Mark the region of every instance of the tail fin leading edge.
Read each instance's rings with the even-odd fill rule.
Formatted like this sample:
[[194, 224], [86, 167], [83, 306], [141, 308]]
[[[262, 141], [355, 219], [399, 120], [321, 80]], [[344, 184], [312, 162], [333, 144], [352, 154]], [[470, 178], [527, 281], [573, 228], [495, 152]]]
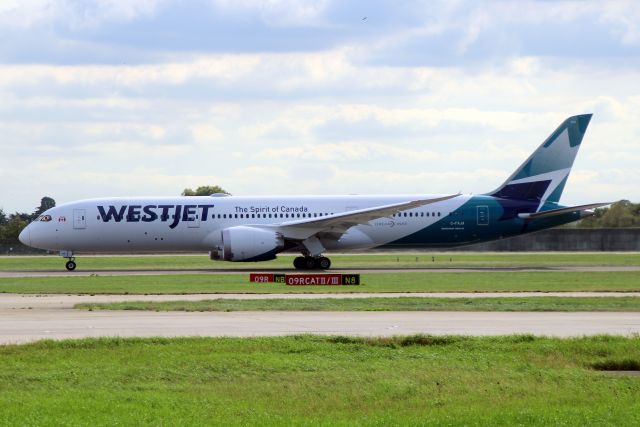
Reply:
[[579, 148], [591, 118], [593, 114], [583, 114], [567, 118], [517, 170], [507, 179], [503, 185], [488, 195], [506, 199], [514, 199], [538, 203], [538, 211], [547, 202], [558, 203]]

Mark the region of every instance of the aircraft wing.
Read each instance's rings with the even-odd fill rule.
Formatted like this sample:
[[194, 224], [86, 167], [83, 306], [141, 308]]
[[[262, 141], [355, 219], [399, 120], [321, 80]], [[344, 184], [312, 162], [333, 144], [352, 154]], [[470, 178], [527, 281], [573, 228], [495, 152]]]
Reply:
[[530, 220], [550, 217], [563, 214], [579, 211], [584, 211], [588, 210], [593, 209], [611, 204], [611, 202], [605, 203], [598, 203], [569, 207], [550, 210], [531, 213], [521, 213], [517, 215], [523, 219]]
[[286, 239], [302, 240], [319, 233], [336, 235], [338, 237], [348, 230], [351, 226], [366, 224], [372, 220], [385, 217], [390, 217], [398, 212], [448, 200], [458, 196], [461, 194], [456, 194], [437, 198], [416, 200], [349, 211], [321, 217], [292, 221], [283, 222], [274, 226]]

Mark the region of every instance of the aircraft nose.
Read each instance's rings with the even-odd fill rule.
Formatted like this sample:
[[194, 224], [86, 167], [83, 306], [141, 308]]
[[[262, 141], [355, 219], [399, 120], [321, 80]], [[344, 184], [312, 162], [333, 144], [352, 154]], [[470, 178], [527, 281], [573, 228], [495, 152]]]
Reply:
[[28, 246], [32, 245], [31, 244], [31, 242], [29, 226], [26, 226], [21, 232], [18, 237], [19, 237], [20, 242]]

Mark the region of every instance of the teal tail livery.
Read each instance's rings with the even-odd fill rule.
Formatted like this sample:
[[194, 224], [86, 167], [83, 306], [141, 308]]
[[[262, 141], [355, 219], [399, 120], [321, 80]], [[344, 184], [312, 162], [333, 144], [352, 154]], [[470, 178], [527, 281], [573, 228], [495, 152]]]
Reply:
[[[542, 218], [577, 211], [583, 216], [591, 209], [602, 206], [609, 203], [600, 203], [570, 207], [563, 207], [558, 204], [592, 115], [586, 114], [568, 117], [540, 146], [506, 181], [501, 187], [489, 194], [498, 199], [514, 199], [520, 202], [519, 210], [527, 210], [531, 212], [518, 212], [518, 216], [525, 219]], [[531, 205], [525, 207], [530, 201]]]
[[563, 122], [540, 146], [506, 181], [501, 187], [494, 191], [489, 195], [499, 198], [516, 199], [526, 201], [539, 202], [536, 210], [545, 210], [554, 209], [559, 201], [575, 159], [592, 116], [591, 113], [570, 117]]
[[595, 203], [571, 207], [560, 205], [560, 199], [591, 118], [590, 114], [568, 117], [515, 172], [496, 190], [483, 195], [459, 194], [313, 196], [234, 196], [215, 194], [208, 197], [119, 197], [82, 200], [61, 205], [48, 210], [25, 228], [18, 237], [25, 245], [57, 252], [67, 260], [66, 269], [76, 269], [75, 254], [91, 252], [143, 252], [208, 251], [212, 260], [251, 262], [269, 260], [284, 252], [300, 253], [293, 261], [295, 269], [329, 269], [332, 263], [325, 254], [335, 251], [358, 250], [377, 248], [446, 248], [506, 238], [562, 225], [593, 214], [593, 209], [610, 203]]

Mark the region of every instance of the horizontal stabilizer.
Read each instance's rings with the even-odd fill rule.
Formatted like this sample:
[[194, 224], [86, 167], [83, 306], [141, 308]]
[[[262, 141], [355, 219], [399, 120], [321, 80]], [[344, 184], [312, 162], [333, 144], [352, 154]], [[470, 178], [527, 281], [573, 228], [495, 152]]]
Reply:
[[517, 214], [519, 218], [530, 220], [550, 217], [558, 215], [580, 211], [584, 211], [609, 205], [613, 202], [609, 202], [605, 203], [598, 203], [583, 205], [550, 210], [538, 212], [530, 213], [523, 213]]

